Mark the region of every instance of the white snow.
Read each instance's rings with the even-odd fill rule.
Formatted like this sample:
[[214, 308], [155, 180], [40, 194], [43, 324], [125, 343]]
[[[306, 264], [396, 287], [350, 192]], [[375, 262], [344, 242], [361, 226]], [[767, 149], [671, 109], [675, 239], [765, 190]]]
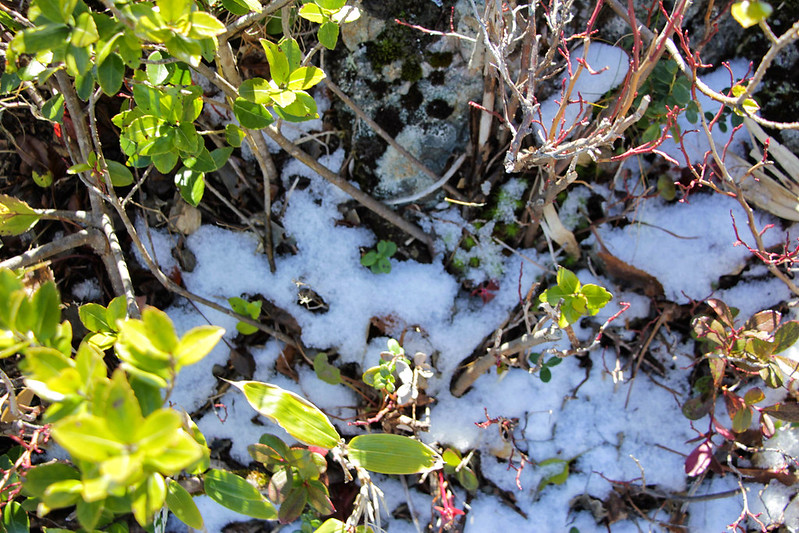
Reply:
[[[224, 304], [228, 297], [258, 294], [294, 317], [302, 331], [301, 341], [311, 350], [338, 354], [337, 364], [356, 363], [364, 369], [377, 363], [386, 339], [367, 339], [371, 319], [384, 318], [396, 326], [388, 334], [397, 337], [408, 328], [405, 349], [434, 355], [436, 373], [426, 390], [436, 401], [430, 407], [431, 432], [420, 436], [424, 441], [480, 453], [483, 476], [516, 498], [516, 510], [491, 493], [477, 492], [466, 507], [463, 491], [456, 487], [456, 505], [466, 510], [466, 532], [495, 531], [604, 531], [589, 512], [570, 510], [570, 502], [583, 495], [604, 501], [618, 484], [642, 484], [662, 492], [687, 490], [691, 482], [684, 473], [684, 458], [697, 444], [687, 442], [698, 435], [679, 408], [691, 393], [686, 388], [694, 360], [693, 343], [683, 344], [670, 334], [652, 344], [651, 351], [669, 370], [668, 376], [652, 380], [643, 371], [631, 382], [629, 369], [617, 384], [611, 376], [618, 355], [610, 348], [590, 352], [590, 369], [572, 357], [553, 369], [550, 383], [516, 368], [498, 377], [495, 369], [480, 378], [466, 395], [455, 399], [448, 390], [454, 372], [504, 320], [551, 263], [531, 249], [507, 256], [485, 235], [478, 250], [483, 272], [469, 275], [475, 282], [494, 278], [500, 288], [488, 304], [462, 290], [459, 281], [444, 269], [444, 259], [457, 248], [465, 223], [454, 208], [440, 209], [425, 226], [437, 230], [439, 254], [430, 265], [393, 257], [391, 273], [376, 275], [360, 265], [361, 251], [375, 246], [377, 239], [368, 229], [336, 224], [343, 218], [338, 206], [348, 197], [298, 162], [289, 161], [280, 175], [288, 186], [297, 175], [310, 180], [308, 187], [291, 191], [281, 223], [298, 253], [276, 258], [277, 270], [272, 274], [255, 236], [206, 225], [187, 238], [187, 246], [197, 258], [196, 270], [181, 275], [188, 290]], [[601, 238], [614, 256], [658, 278], [669, 300], [682, 303], [718, 295], [747, 315], [791, 297], [786, 287], [774, 280], [749, 279], [726, 291], [715, 291], [720, 276], [739, 273], [751, 255], [735, 242], [730, 213], [734, 215], [742, 236], [748, 236], [744, 214], [737, 202], [719, 195], [692, 194], [686, 202], [669, 204], [657, 198], [641, 201], [631, 223], [621, 228], [600, 227]], [[358, 433], [345, 422], [353, 417], [358, 399], [349, 388], [321, 383], [310, 369], [300, 367], [298, 384], [274, 370], [283, 345], [272, 340], [252, 353], [256, 363], [255, 377], [302, 394], [328, 413], [342, 435]], [[239, 392], [232, 390], [212, 401], [217, 406], [197, 421], [209, 442], [230, 438], [232, 458], [248, 464], [247, 447], [267, 431], [292, 440], [278, 427], [257, 416]], [[183, 371], [170, 400], [191, 412], [216, 394], [218, 383], [211, 372], [214, 365], [226, 365], [229, 347], [222, 342], [204, 361]], [[575, 94], [592, 103], [624, 78], [628, 57], [618, 48], [593, 42], [586, 61], [601, 74], [581, 76]], [[692, 500], [687, 504], [690, 531], [721, 531], [736, 520], [743, 506], [740, 495], [720, 499]], [[619, 310], [621, 300], [632, 304], [618, 323], [649, 315], [650, 300], [639, 294], [618, 290], [611, 281], [578, 271], [582, 283], [598, 283], [614, 291], [615, 299], [593, 321], [599, 324]], [[207, 321], [227, 328], [226, 343], [236, 338], [235, 319], [181, 301], [168, 310], [180, 333]], [[750, 503], [769, 517], [778, 515], [797, 528], [799, 513], [785, 509], [793, 493], [779, 487], [749, 485]], [[229, 521], [247, 519], [198, 497], [209, 532], [219, 531]], [[165, 270], [178, 267], [171, 255], [171, 238], [162, 231], [151, 230], [146, 240]], [[431, 520], [431, 496], [415, 490], [413, 476], [407, 478], [412, 507], [423, 527]], [[569, 476], [563, 484], [538, 487], [553, 471], [535, 464], [552, 458], [570, 462]], [[405, 490], [398, 480], [375, 476], [392, 511], [406, 500]], [[733, 476], [710, 476], [698, 486], [697, 495], [727, 491], [738, 488]], [[330, 306], [326, 312], [313, 312], [298, 304], [298, 283], [312, 289]], [[516, 419], [513, 445], [502, 438], [497, 426], [477, 427], [487, 416]], [[633, 515], [612, 525], [612, 531], [666, 530]], [[516, 472], [506, 461], [514, 444], [529, 456], [516, 485]], [[564, 210], [574, 228], [586, 193], [577, 191]], [[338, 171], [346, 155], [340, 150], [320, 160], [333, 171]], [[776, 436], [796, 455], [796, 430], [785, 429]], [[415, 531], [413, 524], [386, 516], [390, 531]], [[541, 105], [544, 124], [552, 124], [556, 105], [554, 99]], [[574, 327], [581, 339], [589, 340], [596, 332], [586, 321]], [[781, 243], [785, 237], [775, 230], [765, 234], [766, 245]], [[576, 121], [580, 106], [569, 105], [566, 124]], [[707, 83], [725, 84], [723, 72], [708, 76]], [[759, 213], [756, 218], [760, 227], [775, 220]], [[780, 456], [763, 456], [761, 460], [777, 465]], [[519, 452], [514, 451], [512, 467], [521, 467]], [[668, 521], [668, 516], [652, 512], [649, 518]], [[744, 64], [735, 62], [732, 69], [738, 76]], [[691, 154], [704, 153], [700, 140]], [[519, 182], [508, 194], [521, 194]]]

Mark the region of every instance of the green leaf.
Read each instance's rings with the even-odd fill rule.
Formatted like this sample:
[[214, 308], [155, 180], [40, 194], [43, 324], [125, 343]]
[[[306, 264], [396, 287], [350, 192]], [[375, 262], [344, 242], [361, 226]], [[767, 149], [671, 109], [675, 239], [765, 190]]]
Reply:
[[64, 96], [59, 93], [48, 99], [42, 107], [42, 115], [52, 122], [61, 123], [63, 119], [64, 109]]
[[752, 409], [749, 407], [744, 407], [737, 410], [732, 418], [732, 428], [734, 432], [741, 433], [747, 430], [751, 426], [752, 418]]
[[[169, 74], [168, 67], [164, 64], [159, 64], [147, 63], [145, 67], [147, 78], [153, 85], [159, 85], [165, 82]], [[168, 57], [167, 54], [160, 51], [154, 51], [148, 56], [148, 60], [152, 62], [158, 62]]]
[[[248, 14], [251, 10], [247, 4], [245, 0], [222, 0], [222, 6], [236, 16], [240, 16]], [[260, 2], [258, 5], [260, 6]]]
[[775, 332], [773, 341], [774, 343], [773, 353], [776, 354], [780, 353], [792, 346], [799, 340], [799, 322], [795, 321], [788, 321], [779, 326]]
[[585, 297], [586, 305], [589, 314], [594, 315], [612, 299], [612, 294], [602, 287], [592, 284], [586, 284], [581, 289], [581, 294]]
[[753, 405], [760, 402], [765, 399], [765, 395], [760, 388], [755, 387], [746, 392], [744, 396], [744, 402], [748, 405]]
[[64, 463], [51, 463], [32, 467], [26, 474], [24, 483], [22, 487], [23, 494], [37, 498], [41, 498], [48, 487], [54, 483], [65, 480], [80, 480], [80, 474], [77, 469]]
[[172, 445], [179, 438], [181, 425], [180, 415], [175, 411], [170, 409], [162, 408], [153, 412], [137, 425], [135, 432], [131, 438], [131, 442], [136, 443], [137, 447], [142, 450], [148, 455], [152, 456], [156, 456]]
[[34, 295], [32, 301], [32, 311], [36, 318], [32, 330], [37, 339], [43, 344], [53, 338], [61, 318], [60, 302], [60, 297], [54, 283], [50, 281], [40, 286]]
[[200, 149], [204, 147], [203, 142], [194, 125], [191, 121], [183, 122], [175, 129], [175, 147], [184, 152], [195, 155], [199, 153]]
[[243, 141], [246, 134], [243, 130], [234, 124], [228, 123], [225, 127], [225, 134], [226, 142], [233, 147], [240, 147]]
[[299, 16], [314, 23], [321, 24], [328, 20], [328, 17], [320, 7], [314, 3], [309, 2], [302, 5], [298, 12]]
[[565, 294], [573, 294], [578, 292], [581, 285], [576, 275], [569, 270], [559, 266], [556, 279], [557, 285]]
[[278, 424], [292, 436], [301, 442], [310, 445], [330, 449], [338, 445], [341, 438], [335, 428], [330, 422], [325, 414], [315, 406], [303, 398], [291, 392], [270, 384], [253, 381], [230, 382], [242, 391], [250, 404], [255, 410]]
[[768, 3], [755, 0], [743, 0], [745, 1], [734, 3], [731, 7], [731, 13], [734, 19], [744, 28], [748, 28], [756, 24], [770, 16], [773, 11], [772, 6]]
[[290, 73], [300, 67], [305, 56], [300, 48], [298, 43], [295, 39], [283, 37], [278, 44], [278, 48], [281, 53], [285, 55], [288, 62]]
[[202, 198], [205, 186], [204, 177], [204, 173], [200, 172], [196, 172], [184, 167], [175, 174], [175, 183], [179, 190], [181, 195], [186, 202], [195, 207], [199, 204]]
[[74, 458], [95, 462], [104, 460], [112, 456], [120, 454], [124, 451], [125, 446], [109, 428], [105, 420], [93, 415], [84, 414], [72, 416], [62, 420], [53, 427], [52, 433], [56, 441], [70, 453]]
[[314, 0], [316, 4], [317, 4], [322, 8], [329, 11], [336, 11], [342, 8], [346, 4], [346, 0]]
[[199, 443], [182, 429], [171, 432], [173, 439], [166, 449], [157, 454], [149, 454], [145, 462], [147, 466], [153, 467], [165, 475], [177, 475], [184, 469], [195, 473], [203, 471], [209, 466], [207, 448]]
[[134, 176], [128, 167], [122, 163], [113, 160], [107, 159], [106, 163], [109, 173], [109, 175], [112, 185], [116, 187], [123, 187], [131, 185], [134, 181]]
[[45, 25], [27, 29], [17, 34], [9, 45], [10, 49], [20, 54], [36, 54], [40, 52], [52, 50], [64, 50], [70, 35], [70, 30], [66, 24], [47, 24]]
[[196, 172], [207, 173], [217, 171], [216, 163], [208, 150], [203, 146], [201, 146], [196, 155], [183, 158], [183, 162], [186, 168]]
[[194, 39], [213, 38], [225, 31], [225, 25], [209, 13], [202, 11], [195, 11], [189, 15], [189, 19], [191, 26], [187, 37]]
[[272, 114], [262, 105], [251, 102], [239, 97], [234, 101], [233, 108], [235, 117], [244, 128], [257, 130], [269, 126], [274, 120]]
[[74, 505], [81, 499], [81, 493], [84, 485], [78, 480], [70, 480], [56, 481], [45, 490], [42, 499], [47, 508], [52, 509], [67, 507]]
[[456, 478], [463, 488], [470, 492], [475, 492], [479, 487], [479, 482], [476, 475], [472, 469], [468, 467], [465, 467], [456, 473]]
[[224, 329], [220, 327], [207, 325], [193, 328], [182, 337], [174, 351], [175, 358], [180, 366], [187, 366], [200, 361], [213, 349], [225, 333]]
[[438, 453], [428, 446], [412, 438], [399, 435], [387, 434], [368, 434], [354, 437], [347, 446], [347, 455], [350, 461], [367, 470], [379, 473], [401, 475], [418, 473], [442, 467], [442, 460]]
[[290, 71], [288, 58], [278, 47], [278, 45], [265, 39], [259, 39], [264, 49], [270, 68], [270, 74], [275, 83], [279, 86], [284, 86], [287, 82]]
[[370, 267], [377, 262], [379, 256], [377, 252], [371, 249], [370, 251], [363, 255], [360, 261], [363, 266]]
[[204, 475], [204, 486], [206, 494], [215, 501], [227, 508], [245, 515], [260, 519], [269, 520], [277, 518], [277, 513], [271, 503], [265, 500], [257, 489], [239, 476], [227, 471], [212, 469]]
[[100, 87], [106, 95], [113, 96], [118, 93], [122, 85], [124, 78], [125, 66], [121, 57], [117, 53], [112, 53], [107, 56], [103, 62], [98, 65], [97, 72], [98, 82]]
[[[170, 152], [151, 157], [152, 163], [159, 172], [166, 174], [172, 171], [178, 162], [178, 152]], [[147, 166], [146, 162], [142, 165], [132, 165], [138, 167], [143, 166]], [[203, 185], [203, 191], [204, 189], [204, 182]], [[202, 195], [200, 192], [200, 198]]]
[[295, 98], [291, 105], [283, 107], [278, 106], [274, 108], [276, 113], [285, 120], [291, 122], [301, 122], [313, 119], [318, 118], [317, 107], [315, 100], [310, 95], [303, 91], [290, 91], [294, 94]]
[[172, 353], [178, 345], [178, 338], [175, 332], [173, 323], [166, 313], [156, 308], [148, 307], [142, 313], [142, 319], [145, 325], [150, 340], [156, 349], [168, 353]]
[[307, 503], [307, 489], [302, 485], [292, 487], [280, 505], [278, 512], [278, 518], [281, 524], [286, 524], [291, 523], [299, 518]]
[[87, 11], [82, 13], [77, 17], [76, 24], [72, 31], [70, 41], [73, 46], [81, 48], [85, 48], [94, 43], [99, 39], [99, 34], [95, 23], [90, 12]]
[[81, 500], [77, 502], [76, 511], [77, 517], [79, 522], [84, 529], [91, 530], [95, 529], [102, 515], [104, 508], [104, 500], [99, 500], [91, 502]]
[[154, 515], [163, 507], [166, 497], [166, 484], [162, 475], [158, 473], [152, 473], [148, 478], [133, 491], [131, 506], [134, 516], [141, 527], [147, 527], [153, 520]]
[[117, 439], [126, 443], [133, 443], [137, 428], [144, 420], [142, 416], [139, 404], [125, 374], [121, 369], [116, 369], [113, 374], [110, 385], [106, 387], [103, 397], [96, 407], [98, 414], [103, 417], [109, 430], [114, 433]]
[[322, 482], [317, 479], [313, 479], [307, 482], [307, 499], [310, 506], [322, 516], [327, 516], [334, 513], [336, 509], [333, 505], [330, 499], [327, 488]]
[[175, 23], [189, 16], [193, 7], [193, 3], [188, 0], [156, 0], [156, 4], [159, 8], [159, 12], [165, 21]]
[[15, 236], [24, 233], [32, 228], [39, 221], [40, 216], [24, 202], [16, 198], [4, 194], [0, 194], [0, 236]]
[[6, 533], [28, 533], [30, 530], [30, 521], [27, 513], [23, 508], [21, 504], [13, 500], [7, 502], [3, 510], [2, 519], [2, 530]]
[[257, 104], [272, 105], [273, 102], [271, 96], [275, 89], [267, 80], [256, 77], [245, 80], [239, 87], [239, 95], [248, 101]]
[[318, 40], [324, 47], [330, 50], [335, 49], [339, 34], [339, 25], [335, 22], [326, 19], [321, 25], [317, 33]]
[[197, 530], [203, 530], [204, 526], [204, 521], [191, 495], [176, 481], [169, 479], [167, 483], [166, 504], [171, 512], [186, 525]]
[[337, 385], [342, 382], [339, 369], [328, 362], [327, 355], [321, 351], [314, 359], [314, 371], [319, 379], [331, 385]]

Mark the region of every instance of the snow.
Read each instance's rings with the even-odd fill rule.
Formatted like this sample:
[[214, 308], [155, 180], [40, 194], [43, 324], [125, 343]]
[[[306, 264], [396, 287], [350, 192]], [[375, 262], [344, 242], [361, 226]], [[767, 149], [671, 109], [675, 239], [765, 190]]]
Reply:
[[[440, 208], [423, 226], [436, 229], [438, 254], [430, 265], [393, 257], [391, 273], [376, 275], [360, 265], [361, 252], [376, 245], [377, 239], [367, 228], [342, 226], [340, 204], [349, 198], [297, 161], [288, 161], [280, 177], [289, 186], [299, 175], [311, 183], [290, 193], [281, 223], [298, 253], [276, 258], [276, 271], [271, 273], [255, 236], [206, 225], [185, 240], [198, 261], [195, 270], [181, 276], [188, 290], [223, 304], [229, 297], [258, 294], [295, 318], [302, 331], [301, 340], [309, 349], [339, 354], [336, 364], [357, 363], [363, 369], [376, 364], [386, 339], [366, 339], [372, 318], [388, 318], [396, 338], [407, 328], [405, 349], [434, 355], [436, 375], [428, 381], [427, 391], [436, 401], [429, 407], [430, 431], [420, 436], [426, 442], [479, 452], [482, 476], [517, 499], [515, 510], [493, 493], [477, 492], [466, 505], [462, 489], [456, 488], [456, 506], [467, 509], [466, 531], [566, 531], [573, 526], [582, 532], [604, 530], [589, 512], [572, 510], [569, 503], [585, 495], [604, 501], [619, 484], [642, 484], [661, 492], [688, 490], [693, 482], [684, 475], [684, 462], [697, 434], [679, 408], [691, 393], [686, 386], [694, 359], [693, 343], [681, 344], [673, 334], [653, 342], [650, 352], [670, 368], [668, 376], [653, 380], [641, 371], [632, 381], [628, 371], [618, 383], [611, 374], [618, 355], [601, 347], [589, 353], [590, 366], [571, 356], [553, 369], [550, 383], [517, 368], [498, 376], [495, 369], [480, 377], [469, 392], [457, 399], [448, 392], [453, 373], [506, 319], [519, 300], [552, 264], [531, 249], [507, 256], [484, 231], [472, 257], [479, 257], [481, 267], [465, 275], [474, 281], [495, 280], [499, 288], [488, 304], [462, 290], [459, 281], [444, 269], [444, 259], [457, 248], [466, 223], [452, 207]], [[613, 255], [659, 279], [668, 300], [684, 303], [716, 295], [747, 315], [790, 298], [790, 293], [780, 282], [752, 275], [730, 290], [715, 291], [720, 277], [744, 270], [750, 252], [735, 243], [731, 212], [744, 236], [746, 216], [736, 201], [720, 195], [693, 194], [683, 203], [668, 203], [656, 197], [641, 201], [630, 224], [620, 228], [600, 227], [600, 237]], [[267, 431], [292, 442], [286, 432], [257, 416], [237, 390], [215, 397], [219, 383], [212, 373], [214, 365], [225, 365], [236, 334], [234, 318], [180, 301], [168, 310], [180, 333], [207, 321], [227, 328], [224, 340], [204, 361], [181, 372], [170, 401], [191, 412], [213, 397], [214, 408], [197, 421], [209, 442], [230, 439], [232, 459], [248, 464], [247, 447]], [[342, 435], [357, 433], [346, 421], [354, 416], [358, 398], [349, 388], [322, 383], [309, 368], [300, 366], [298, 384], [275, 371], [275, 365], [283, 346], [273, 339], [253, 351], [256, 378], [302, 394], [328, 413]], [[576, 90], [591, 103], [623, 79], [628, 59], [618, 48], [594, 42], [586, 60], [598, 74], [581, 78]], [[742, 498], [734, 495], [723, 499], [691, 500], [686, 504], [690, 531], [722, 531], [741, 514]], [[751, 506], [770, 520], [783, 519], [795, 530], [799, 525], [798, 512], [788, 506], [792, 492], [773, 484], [748, 486]], [[616, 287], [613, 282], [583, 270], [577, 274], [584, 283], [598, 283], [612, 290], [616, 298], [592, 321], [600, 323], [619, 311], [622, 300], [631, 305], [620, 321], [649, 316], [648, 298]], [[408, 476], [408, 496], [399, 480], [374, 476], [392, 511], [409, 498], [422, 527], [431, 520], [431, 497], [413, 488], [414, 478]], [[146, 242], [165, 270], [178, 267], [171, 255], [172, 237], [158, 230], [147, 232]], [[227, 522], [247, 519], [198, 496], [209, 532], [219, 531]], [[561, 485], [541, 485], [553, 471], [535, 464], [552, 458], [570, 462], [568, 478]], [[710, 476], [697, 487], [696, 496], [737, 489], [733, 476]], [[327, 312], [313, 312], [298, 304], [298, 284], [314, 290], [329, 306]], [[587, 195], [577, 187], [561, 211], [574, 228]], [[516, 419], [513, 444], [502, 438], [497, 426], [477, 427], [488, 416]], [[612, 531], [666, 530], [637, 516], [612, 524]], [[771, 440], [773, 445], [798, 456], [795, 430], [784, 429]], [[346, 154], [341, 149], [319, 160], [336, 173]], [[391, 532], [417, 530], [410, 522], [386, 517]], [[718, 71], [705, 79], [713, 87], [730, 83], [727, 71]], [[544, 124], [551, 124], [556, 104], [552, 99], [541, 106]], [[596, 333], [585, 320], [574, 329], [583, 341]], [[517, 481], [515, 468], [523, 466], [513, 445], [530, 456]], [[785, 241], [778, 231], [765, 233], [766, 246]], [[518, 182], [505, 185], [509, 199], [521, 194]], [[768, 465], [779, 465], [781, 453], [760, 457]], [[698, 135], [690, 151], [692, 157], [705, 151]], [[755, 217], [760, 228], [776, 220], [760, 213]], [[578, 107], [571, 105], [566, 124], [575, 121]], [[739, 77], [745, 63], [734, 62], [731, 69]], [[650, 518], [668, 521], [668, 515], [651, 513]]]

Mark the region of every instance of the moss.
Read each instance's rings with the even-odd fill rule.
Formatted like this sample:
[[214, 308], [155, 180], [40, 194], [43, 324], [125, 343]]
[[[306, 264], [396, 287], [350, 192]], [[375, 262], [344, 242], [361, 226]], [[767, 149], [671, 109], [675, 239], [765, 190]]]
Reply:
[[425, 109], [428, 116], [438, 119], [445, 119], [451, 115], [454, 110], [454, 108], [442, 99], [434, 99], [427, 105]]
[[409, 59], [403, 63], [400, 76], [403, 81], [416, 82], [422, 78], [423, 74], [421, 66], [417, 60], [413, 59]]
[[437, 52], [429, 54], [427, 60], [431, 67], [436, 68], [446, 68], [450, 66], [452, 62], [453, 57], [452, 53], [447, 51], [448, 52]]

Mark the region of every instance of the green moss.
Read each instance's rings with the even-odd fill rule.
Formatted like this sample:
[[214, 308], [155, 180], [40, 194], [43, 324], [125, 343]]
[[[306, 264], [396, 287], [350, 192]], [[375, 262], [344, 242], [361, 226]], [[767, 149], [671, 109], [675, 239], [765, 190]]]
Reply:
[[434, 53], [429, 53], [427, 60], [431, 67], [436, 68], [446, 68], [450, 66], [453, 57], [451, 52], [438, 52]]
[[471, 257], [469, 261], [469, 265], [474, 268], [476, 268], [480, 266], [480, 259], [477, 257]]
[[420, 80], [422, 78], [423, 74], [421, 66], [418, 61], [413, 59], [409, 59], [403, 63], [400, 76], [403, 81], [415, 82]]

